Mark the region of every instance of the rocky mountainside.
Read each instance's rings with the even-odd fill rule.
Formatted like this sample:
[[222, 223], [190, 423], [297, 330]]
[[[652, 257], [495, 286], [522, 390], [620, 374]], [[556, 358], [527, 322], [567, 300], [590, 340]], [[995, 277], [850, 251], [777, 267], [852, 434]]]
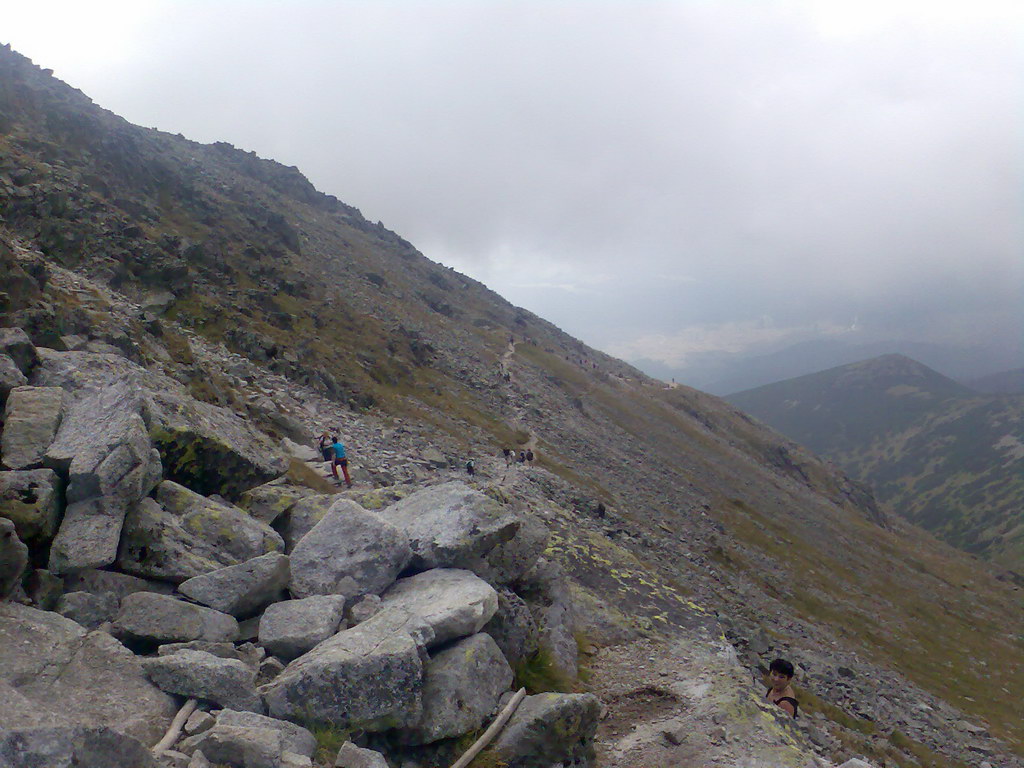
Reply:
[[[8, 49], [0, 50], [0, 321], [3, 331], [0, 517], [13, 520], [5, 584], [16, 601], [1, 608], [0, 649], [33, 648], [32, 638], [53, 635], [1, 681], [11, 706], [0, 707], [0, 760], [25, 739], [26, 721], [64, 728], [47, 744], [70, 753], [125, 737], [151, 740], [190, 697], [200, 702], [166, 764], [203, 755], [233, 765], [322, 762], [344, 736], [405, 768], [449, 764], [520, 684], [534, 697], [478, 763], [524, 766], [819, 765], [864, 755], [876, 765], [1021, 765], [1024, 673], [1019, 588], [999, 571], [973, 561], [877, 508], [870, 493], [835, 468], [715, 397], [654, 381], [418, 253], [408, 242], [310, 185], [299, 172], [222, 144], [208, 145], [130, 125]], [[802, 716], [794, 723], [763, 703], [762, 672], [776, 654], [795, 660]], [[326, 428], [339, 430], [347, 447], [354, 488], [331, 486], [308, 446]], [[102, 717], [70, 708], [56, 713], [32, 680], [53, 669], [69, 700], [108, 684]], [[269, 635], [276, 613], [314, 599], [304, 640]], [[495, 673], [470, 703], [463, 672], [472, 657]], [[423, 716], [427, 692], [463, 704], [436, 723]], [[388, 671], [390, 698], [359, 676], [365, 664]], [[130, 724], [119, 715], [130, 690], [150, 701]], [[536, 461], [506, 465], [503, 447], [533, 451]], [[114, 735], [74, 730], [83, 719], [110, 726]], [[311, 759], [307, 737], [280, 723], [307, 726], [317, 744]], [[430, 596], [427, 609], [407, 602], [419, 586]], [[116, 656], [124, 673], [76, 675], [105, 668]], [[332, 541], [353, 542], [347, 554], [324, 549]], [[274, 721], [237, 720], [251, 709]], [[324, 675], [338, 686], [315, 689]]]
[[910, 359], [893, 354], [732, 395], [729, 401], [800, 443], [834, 460], [853, 476], [870, 484], [878, 497], [899, 514], [957, 546], [1024, 572], [1024, 525], [1020, 513], [1024, 491], [1024, 395], [987, 395], [973, 391]]
[[993, 374], [966, 382], [968, 386], [979, 392], [988, 393], [1020, 394], [1024, 393], [1024, 367]]

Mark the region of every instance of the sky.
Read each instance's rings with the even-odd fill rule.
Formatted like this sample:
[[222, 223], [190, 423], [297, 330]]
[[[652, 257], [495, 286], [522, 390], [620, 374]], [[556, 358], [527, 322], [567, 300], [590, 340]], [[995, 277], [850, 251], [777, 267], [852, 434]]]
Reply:
[[427, 256], [469, 275], [594, 346], [661, 372], [693, 376], [716, 360], [746, 358], [805, 342], [867, 343], [895, 339], [936, 345], [997, 348], [1024, 367], [1024, 4], [1018, 0], [745, 0], [473, 2], [136, 0], [130, 2], [34, 0], [0, 5], [0, 39], [127, 120], [206, 142], [223, 141], [301, 169], [313, 183], [405, 237]]

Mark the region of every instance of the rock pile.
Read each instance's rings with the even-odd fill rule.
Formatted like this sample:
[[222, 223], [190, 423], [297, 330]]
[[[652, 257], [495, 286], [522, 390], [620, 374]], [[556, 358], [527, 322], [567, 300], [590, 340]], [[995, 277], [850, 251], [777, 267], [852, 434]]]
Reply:
[[[179, 384], [109, 352], [38, 350], [11, 330], [0, 332], [3, 422], [0, 438], [0, 587], [9, 600], [0, 605], [0, 766], [51, 764], [274, 767], [299, 768], [327, 758], [313, 733], [348, 736], [337, 765], [393, 764], [412, 748], [423, 765], [431, 753], [450, 755], [456, 740], [482, 729], [511, 690], [514, 668], [566, 627], [547, 625], [552, 606], [565, 600], [556, 570], [543, 559], [546, 528], [456, 480], [406, 494], [397, 502], [372, 511], [341, 495], [323, 495], [281, 477], [285, 462], [271, 442], [232, 411], [196, 402]], [[516, 766], [589, 765], [600, 704], [590, 693], [527, 696], [492, 748], [494, 759]], [[198, 701], [177, 742], [149, 752], [187, 699]]]

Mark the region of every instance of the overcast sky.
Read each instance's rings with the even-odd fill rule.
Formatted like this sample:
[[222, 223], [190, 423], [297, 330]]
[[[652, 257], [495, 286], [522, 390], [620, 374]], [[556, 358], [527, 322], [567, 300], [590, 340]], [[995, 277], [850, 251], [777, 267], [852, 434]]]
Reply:
[[1013, 0], [662, 2], [306, 2], [31, 1], [0, 6], [0, 38], [129, 121], [207, 142], [221, 140], [299, 168], [318, 186], [400, 233], [429, 257], [465, 272], [587, 342], [629, 360], [648, 359], [684, 369], [709, 352], [759, 354], [790, 343], [819, 338], [900, 339], [941, 343], [1019, 345], [1024, 321], [1023, 1]]

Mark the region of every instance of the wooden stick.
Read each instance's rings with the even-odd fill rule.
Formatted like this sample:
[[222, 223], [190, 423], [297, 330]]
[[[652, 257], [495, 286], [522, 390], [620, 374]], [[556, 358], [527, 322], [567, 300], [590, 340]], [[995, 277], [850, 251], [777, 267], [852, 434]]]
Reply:
[[450, 768], [467, 768], [475, 757], [490, 743], [510, 718], [526, 695], [526, 688], [520, 688], [495, 720], [487, 729]]
[[179, 736], [184, 724], [197, 707], [198, 701], [194, 698], [190, 698], [186, 702], [176, 714], [164, 736], [152, 749], [153, 755], [158, 756], [171, 746]]

